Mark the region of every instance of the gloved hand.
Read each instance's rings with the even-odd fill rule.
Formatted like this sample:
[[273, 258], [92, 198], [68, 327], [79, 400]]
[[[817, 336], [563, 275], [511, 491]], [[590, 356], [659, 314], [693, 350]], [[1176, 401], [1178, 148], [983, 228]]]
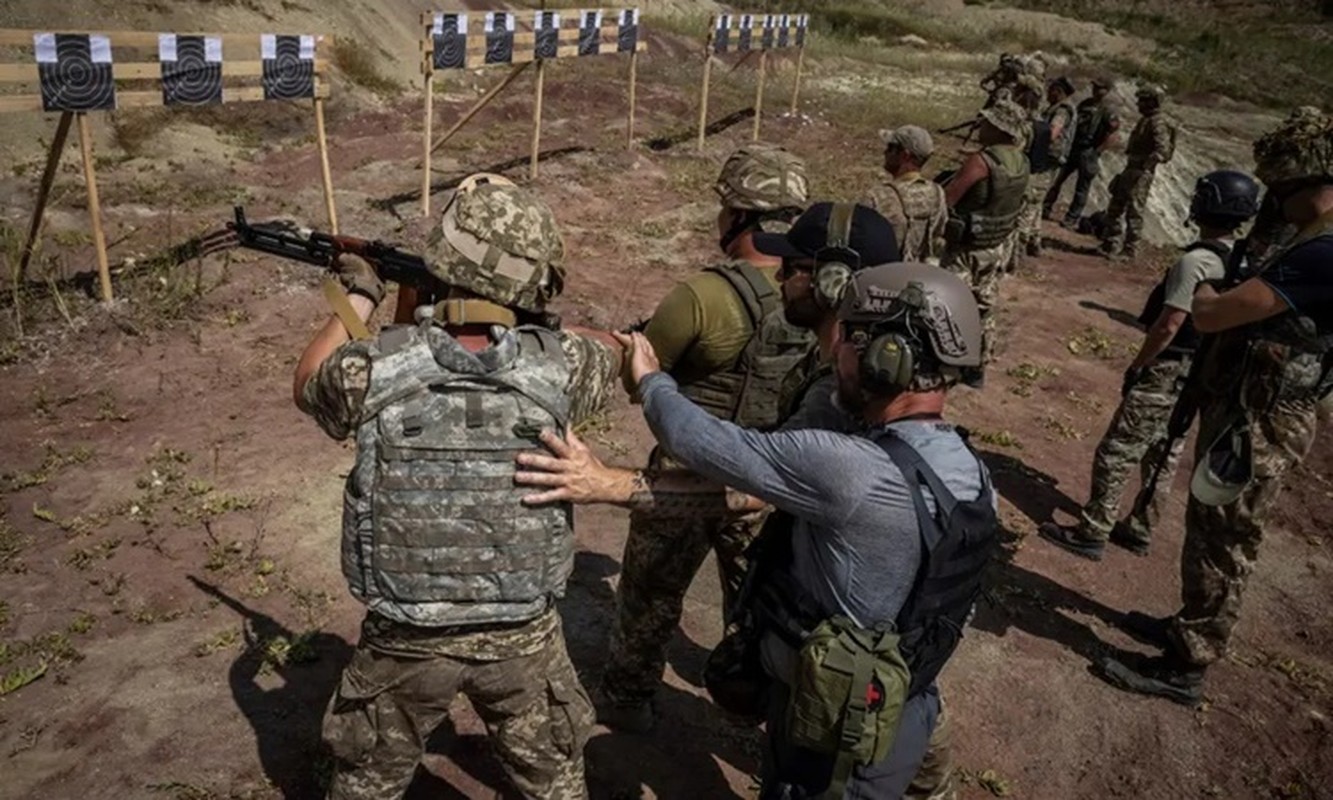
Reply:
[[338, 281], [349, 294], [359, 294], [371, 300], [377, 305], [382, 301], [386, 292], [384, 284], [371, 264], [358, 256], [343, 252], [338, 258], [335, 268], [335, 274]]
[[1121, 391], [1121, 397], [1125, 399], [1131, 390], [1139, 381], [1144, 376], [1145, 368], [1130, 368], [1126, 369], [1123, 377]]

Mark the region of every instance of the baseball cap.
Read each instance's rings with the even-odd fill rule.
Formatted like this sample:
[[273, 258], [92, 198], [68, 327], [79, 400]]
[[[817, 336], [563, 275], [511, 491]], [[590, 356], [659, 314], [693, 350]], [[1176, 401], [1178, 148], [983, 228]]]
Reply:
[[[762, 253], [783, 258], [812, 258], [828, 245], [829, 221], [835, 203], [821, 202], [813, 205], [794, 222], [786, 234], [755, 233], [752, 240], [754, 247]], [[880, 214], [867, 206], [856, 204], [853, 211], [848, 246], [859, 254], [861, 265], [868, 266], [899, 262], [900, 251], [892, 225]]]
[[934, 149], [933, 141], [928, 131], [918, 126], [912, 125], [907, 125], [892, 129], [883, 129], [878, 132], [885, 145], [895, 145], [920, 160], [928, 159], [933, 153]]

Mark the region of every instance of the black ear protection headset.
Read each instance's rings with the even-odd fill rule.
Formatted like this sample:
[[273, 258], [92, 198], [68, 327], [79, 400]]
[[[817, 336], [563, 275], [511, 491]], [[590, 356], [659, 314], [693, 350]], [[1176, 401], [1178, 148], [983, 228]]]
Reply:
[[[872, 337], [860, 354], [860, 377], [864, 387], [873, 391], [892, 392], [908, 390], [922, 362], [921, 341], [902, 330], [885, 332], [874, 335], [872, 325], [871, 332]], [[910, 315], [926, 313], [926, 300], [920, 285], [913, 281], [901, 292], [895, 302], [899, 307], [898, 319], [905, 323]]]
[[835, 203], [831, 209], [827, 228], [825, 245], [814, 254], [815, 268], [813, 286], [814, 299], [821, 308], [828, 310], [837, 309], [853, 274], [861, 265], [860, 253], [850, 247], [851, 228], [855, 207], [853, 203]]

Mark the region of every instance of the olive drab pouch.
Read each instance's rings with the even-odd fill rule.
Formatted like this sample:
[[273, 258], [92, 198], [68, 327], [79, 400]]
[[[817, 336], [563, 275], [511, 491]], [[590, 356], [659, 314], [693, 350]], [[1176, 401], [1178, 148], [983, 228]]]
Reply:
[[912, 677], [899, 647], [899, 635], [890, 628], [864, 630], [842, 615], [821, 622], [805, 641], [800, 650], [788, 711], [788, 736], [793, 744], [813, 751], [836, 756], [832, 781], [824, 796], [839, 799], [853, 768], [883, 761], [894, 741]]

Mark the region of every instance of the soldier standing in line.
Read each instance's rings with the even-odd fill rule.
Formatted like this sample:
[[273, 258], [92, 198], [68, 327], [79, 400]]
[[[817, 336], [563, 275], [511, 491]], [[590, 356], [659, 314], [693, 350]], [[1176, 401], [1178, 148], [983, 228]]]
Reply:
[[[1167, 118], [1163, 110], [1165, 92], [1160, 86], [1146, 86], [1137, 92], [1138, 111], [1143, 115], [1130, 135], [1126, 148], [1127, 163], [1124, 169], [1111, 183], [1109, 203], [1106, 214], [1106, 227], [1102, 234], [1101, 252], [1108, 257], [1129, 261], [1135, 257], [1143, 229], [1145, 209], [1157, 167], [1170, 161], [1174, 154], [1178, 127]], [[1120, 242], [1123, 227], [1123, 249]]]
[[[1040, 529], [1041, 536], [1078, 555], [1099, 561], [1108, 539], [1139, 555], [1147, 555], [1152, 531], [1170, 487], [1184, 440], [1173, 442], [1171, 453], [1165, 454], [1167, 425], [1200, 341], [1189, 316], [1196, 288], [1205, 282], [1222, 280], [1232, 259], [1236, 231], [1258, 212], [1259, 186], [1249, 175], [1224, 169], [1204, 176], [1197, 182], [1189, 218], [1199, 226], [1199, 238], [1169, 270], [1150, 295], [1139, 320], [1148, 329], [1138, 353], [1123, 377], [1120, 403], [1095, 453], [1089, 502], [1082, 508], [1079, 524], [1068, 528], [1045, 522]], [[1129, 517], [1117, 523], [1121, 498], [1131, 470], [1137, 462], [1145, 482], [1165, 455], [1168, 461], [1157, 475], [1149, 504], [1141, 490]]]
[[[752, 238], [766, 228], [783, 231], [808, 201], [805, 162], [782, 147], [759, 143], [741, 147], [726, 161], [715, 186], [721, 203], [718, 215], [719, 244], [727, 259], [679, 283], [661, 302], [643, 330], [667, 371], [679, 382], [685, 395], [717, 417], [751, 428], [768, 429], [778, 422], [778, 393], [784, 376], [814, 344], [813, 334], [785, 322], [776, 274], [782, 261], [758, 252]], [[725, 614], [734, 600], [747, 568], [744, 553], [763, 523], [764, 512], [728, 519], [664, 520], [633, 512], [617, 592], [617, 616], [597, 701], [599, 721], [621, 730], [644, 732], [655, 723], [651, 701], [662, 680], [666, 646], [680, 621], [685, 594], [711, 548], [716, 554]], [[658, 448], [651, 455], [649, 471], [673, 468], [674, 462]]]
[[880, 135], [884, 144], [883, 165], [888, 177], [870, 190], [862, 203], [880, 212], [894, 228], [902, 260], [937, 264], [944, 247], [944, 231], [948, 216], [944, 191], [941, 185], [922, 176], [922, 168], [934, 152], [933, 140], [926, 130], [917, 126], [908, 125], [891, 130], [881, 130]]
[[1031, 257], [1040, 257], [1043, 246], [1041, 233], [1042, 205], [1058, 171], [1062, 170], [1069, 156], [1076, 128], [1076, 109], [1070, 98], [1074, 92], [1073, 84], [1063, 76], [1050, 82], [1046, 92], [1047, 108], [1036, 116], [1033, 130], [1042, 129], [1041, 135], [1034, 134], [1034, 143], [1043, 138], [1046, 143], [1039, 153], [1045, 157], [1040, 163], [1035, 159], [1033, 150], [1029, 150], [1032, 173], [1020, 227], [1020, 243], [1024, 252]]
[[1077, 105], [1073, 139], [1069, 155], [1043, 200], [1042, 219], [1053, 220], [1054, 207], [1066, 182], [1071, 175], [1077, 174], [1074, 194], [1061, 224], [1068, 229], [1075, 229], [1084, 209], [1089, 191], [1099, 171], [1101, 154], [1113, 144], [1121, 122], [1108, 100], [1112, 86], [1109, 78], [1096, 78], [1091, 83], [1091, 95]]
[[941, 266], [960, 275], [974, 291], [983, 321], [982, 365], [988, 363], [993, 356], [995, 332], [994, 308], [998, 299], [999, 282], [1011, 257], [1029, 179], [1029, 162], [1023, 146], [1031, 132], [1026, 111], [1011, 101], [1002, 101], [980, 112], [983, 120], [979, 132], [981, 150], [970, 155], [944, 187], [950, 214]]
[[1254, 144], [1256, 173], [1288, 222], [1301, 231], [1240, 285], [1219, 290], [1206, 283], [1197, 290], [1192, 308], [1195, 327], [1216, 339], [1207, 343], [1195, 384], [1186, 389], [1199, 399], [1199, 429], [1181, 562], [1181, 609], [1163, 620], [1132, 611], [1124, 623], [1164, 648], [1161, 657], [1104, 657], [1094, 666], [1110, 683], [1131, 691], [1164, 697], [1183, 704], [1199, 704], [1206, 668], [1225, 657], [1268, 519], [1288, 475], [1302, 462], [1314, 443], [1319, 402], [1333, 390], [1333, 118], [1307, 106]]
[[[586, 798], [582, 749], [593, 724], [592, 708], [569, 660], [555, 599], [562, 594], [575, 557], [571, 507], [562, 503], [539, 509], [523, 506], [513, 481], [515, 453], [533, 447], [542, 428], [566, 429], [600, 409], [616, 384], [621, 354], [611, 338], [552, 329], [545, 305], [564, 288], [563, 245], [550, 210], [536, 195], [495, 176], [473, 176], [455, 194], [428, 238], [425, 257], [443, 300], [417, 309], [418, 324], [387, 327], [375, 337], [353, 340], [337, 315], [328, 321], [303, 352], [294, 379], [295, 403], [335, 439], [356, 438], [356, 460], [345, 487], [341, 563], [352, 594], [367, 606], [360, 642], [327, 709], [323, 732], [336, 760], [329, 796], [338, 800], [402, 797], [418, 765], [427, 738], [444, 721], [457, 692], [465, 694], [484, 723], [508, 779], [525, 798]], [[339, 268], [349, 312], [365, 323], [386, 291], [371, 264], [344, 255]]]

